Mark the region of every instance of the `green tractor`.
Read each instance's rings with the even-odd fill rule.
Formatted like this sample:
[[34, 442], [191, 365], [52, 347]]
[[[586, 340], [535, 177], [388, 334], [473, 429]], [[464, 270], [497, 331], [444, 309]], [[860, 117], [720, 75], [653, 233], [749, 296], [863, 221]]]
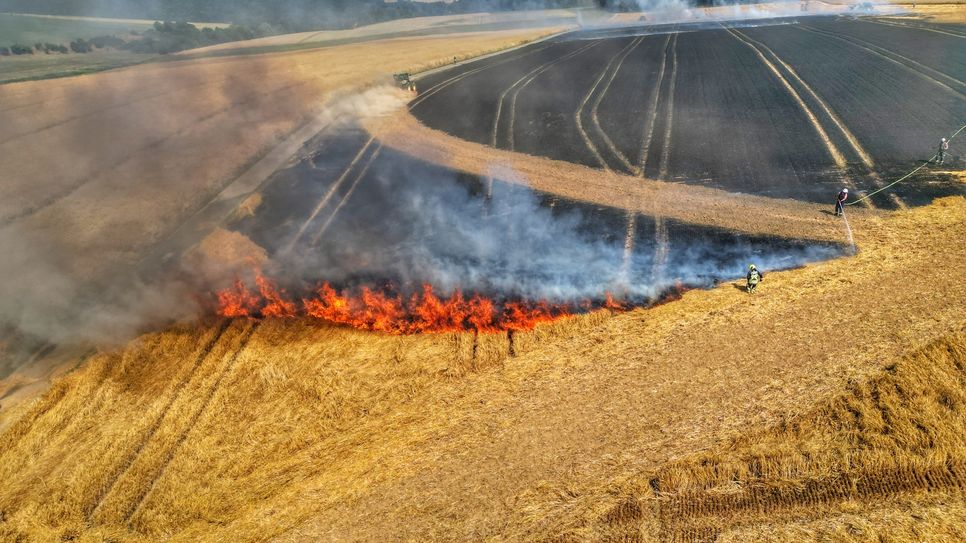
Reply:
[[407, 90], [416, 93], [416, 84], [408, 72], [402, 72], [393, 74], [394, 81], [399, 88]]

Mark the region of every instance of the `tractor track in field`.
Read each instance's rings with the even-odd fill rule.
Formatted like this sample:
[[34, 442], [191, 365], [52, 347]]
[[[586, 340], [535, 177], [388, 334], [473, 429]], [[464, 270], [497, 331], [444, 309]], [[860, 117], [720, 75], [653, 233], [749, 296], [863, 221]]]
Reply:
[[594, 101], [591, 110], [591, 118], [594, 128], [614, 157], [628, 170], [634, 173], [639, 173], [637, 169], [623, 153], [618, 148], [614, 142], [601, 125], [598, 113], [601, 103], [610, 89], [613, 82], [627, 57], [643, 42], [646, 37], [640, 37], [627, 48], [625, 53], [620, 58], [610, 75], [605, 86]]
[[250, 322], [241, 334], [238, 347], [233, 351], [202, 399], [201, 403], [181, 430], [176, 440], [164, 456], [161, 464], [150, 477], [150, 481], [143, 485], [139, 485], [139, 491], [123, 515], [123, 521], [131, 528], [135, 519], [153, 492], [159, 480], [163, 478], [166, 470], [193, 429], [198, 421], [206, 411], [211, 401], [219, 389], [222, 382], [234, 367], [236, 362], [259, 326], [259, 322]]
[[[6, 439], [0, 442], [0, 460], [8, 452], [15, 447], [20, 440], [31, 431], [35, 422], [41, 419], [59, 404], [67, 394], [67, 387], [54, 387], [49, 390], [42, 401], [4, 431], [2, 435]], [[78, 366], [89, 358], [91, 354], [86, 354], [78, 359]]]
[[706, 493], [676, 496], [658, 505], [662, 541], [687, 543], [712, 542], [727, 529], [742, 526], [742, 514], [765, 515], [774, 521], [807, 512], [806, 517], [819, 517], [825, 512], [821, 508], [852, 500], [870, 502], [885, 500], [908, 492], [954, 490], [966, 488], [966, 463], [954, 460], [950, 463], [936, 463], [925, 468], [921, 466], [891, 466], [876, 473], [858, 475], [849, 473], [836, 475], [826, 479], [805, 481], [801, 486], [785, 487], [753, 486], [731, 494]]
[[88, 522], [97, 516], [100, 508], [119, 480], [123, 479], [134, 464], [138, 457], [155, 435], [167, 416], [171, 408], [181, 396], [186, 384], [193, 379], [199, 369], [228, 329], [231, 323], [227, 318], [218, 327], [210, 340], [206, 342], [195, 357], [195, 361], [184, 375], [179, 379], [170, 393], [170, 397], [155, 419], [148, 427], [133, 449], [126, 455], [113, 474], [109, 476], [108, 481], [102, 490], [94, 499], [86, 514]]
[[570, 54], [565, 55], [543, 65], [526, 78], [514, 89], [510, 98], [509, 115], [507, 130], [507, 144], [509, 149], [515, 150], [515, 127], [517, 107], [517, 100], [521, 92], [531, 84], [534, 80], [557, 64], [575, 57], [599, 45], [600, 41], [596, 41]]
[[[884, 184], [876, 172], [871, 157], [844, 123], [832, 109], [796, 71], [770, 48], [735, 28], [725, 28], [729, 33], [753, 49], [761, 59], [783, 83], [786, 88], [810, 119], [819, 135], [826, 144], [846, 184], [854, 190], [859, 188], [853, 177], [848, 172], [847, 163], [843, 154], [835, 145], [819, 118], [809, 107], [803, 98], [793, 87], [790, 81], [784, 77], [778, 67], [779, 65], [790, 78], [798, 84], [845, 138], [854, 153], [866, 167], [866, 173], [877, 187], [881, 188]], [[893, 192], [888, 197], [901, 209], [908, 207]], [[863, 200], [864, 207], [875, 207], [870, 200]], [[769, 60], [768, 56], [772, 57], [776, 64]]]
[[88, 175], [56, 191], [40, 202], [25, 207], [15, 213], [0, 218], [0, 230], [16, 222], [24, 219], [54, 205], [70, 196], [89, 183], [109, 172], [122, 167], [131, 161], [139, 159], [138, 155], [167, 142], [175, 140], [190, 130], [195, 129], [211, 120], [231, 112], [236, 108], [250, 103], [256, 100], [286, 92], [305, 86], [309, 82], [301, 82], [286, 85], [269, 91], [257, 93], [245, 99], [230, 104], [218, 110], [209, 113], [200, 117], [190, 124], [179, 128], [173, 132], [151, 140], [137, 148], [129, 151], [126, 157], [119, 161], [103, 167]]
[[[296, 232], [282, 250], [283, 255], [292, 251], [316, 218], [328, 204], [349, 177], [352, 172], [361, 161], [363, 165], [361, 171], [367, 170], [373, 159], [373, 152], [366, 156], [366, 152], [371, 148], [376, 140], [375, 136], [370, 136], [365, 143], [328, 189]], [[353, 178], [352, 184], [355, 185], [363, 175], [361, 174]], [[376, 147], [381, 148], [382, 143], [377, 143]]]
[[[870, 178], [878, 189], [885, 185], [876, 171], [874, 162], [869, 154], [859, 142], [855, 136], [831, 107], [791, 66], [768, 46], [735, 28], [728, 28], [729, 32], [753, 47], [764, 59], [766, 55], [771, 57], [805, 92], [838, 130], [854, 153], [865, 167], [864, 174]], [[890, 193], [889, 197], [898, 208], [903, 209], [907, 207], [894, 193]], [[852, 189], [858, 188], [851, 176], [844, 173], [844, 166], [840, 166], [843, 171], [843, 178]], [[863, 200], [863, 207], [875, 207], [870, 200]]]
[[[639, 163], [637, 167], [638, 177], [644, 177], [654, 133], [665, 75], [671, 48], [672, 35], [676, 40], [676, 35], [668, 34], [664, 42], [658, 76], [651, 92], [650, 99], [641, 140], [639, 158]], [[655, 229], [655, 251], [652, 262], [651, 279], [654, 284], [658, 284], [662, 277], [670, 250], [665, 218], [660, 213], [652, 212]], [[670, 124], [671, 119], [665, 119], [666, 123]]]
[[528, 51], [524, 51], [516, 55], [510, 55], [500, 61], [490, 64], [468, 70], [434, 85], [419, 95], [408, 107], [412, 110], [440, 91], [473, 75], [525, 57], [539, 52], [549, 47], [549, 45], [544, 45]]
[[577, 55], [594, 46], [595, 42], [561, 57], [542, 63], [519, 78], [501, 93], [497, 99], [497, 104], [490, 138], [492, 146], [496, 147], [499, 142], [499, 128], [505, 102], [508, 95], [510, 95], [510, 119], [506, 132], [505, 140], [512, 150], [513, 144], [513, 114], [515, 110], [516, 98], [522, 88], [526, 86], [541, 73], [557, 63]]
[[828, 153], [839, 170], [844, 170], [847, 162], [843, 154], [832, 140], [828, 133], [813, 111], [774, 63], [769, 60], [763, 52], [741, 34], [736, 33], [734, 29], [726, 28], [728, 32], [740, 42], [746, 45], [757, 55], [761, 62], [765, 65], [808, 118], [813, 128], [825, 146]]
[[[663, 25], [660, 33], [643, 36], [585, 31], [549, 41], [538, 60], [546, 64], [565, 56], [574, 60], [548, 68], [538, 61], [501, 63], [500, 74], [471, 75], [430, 96], [419, 96], [413, 115], [432, 129], [492, 147], [631, 174], [644, 170], [644, 178], [720, 188], [732, 192], [826, 203], [844, 185], [859, 195], [885, 186], [921, 158], [925, 141], [959, 127], [954, 123], [965, 114], [962, 86], [961, 54], [935, 54], [949, 48], [949, 38], [924, 32], [927, 48], [915, 48], [916, 38], [909, 29], [890, 47], [888, 29], [859, 21], [813, 17], [794, 24], [758, 25]], [[892, 210], [925, 203], [938, 195], [964, 192], [950, 177], [918, 185], [912, 182], [873, 198], [868, 205]], [[572, 56], [583, 39], [602, 43], [576, 60]], [[849, 93], [843, 78], [853, 72], [862, 93]], [[458, 68], [432, 75], [431, 82], [461, 76]], [[891, 124], [869, 114], [873, 111], [888, 111]], [[907, 100], [908, 93], [930, 93], [926, 100]], [[651, 87], [657, 81], [658, 94], [648, 94], [641, 86]], [[819, 28], [818, 32], [795, 28], [803, 23]], [[660, 58], [658, 48], [663, 42], [666, 54]], [[841, 54], [842, 64], [829, 63]], [[569, 81], [581, 82], [577, 87], [564, 85]]]
[[[631, 171], [636, 169], [617, 148], [601, 127], [597, 113], [600, 104], [609, 89], [621, 66], [629, 53], [633, 51], [644, 38], [640, 37], [633, 40], [610, 59], [582, 100], [574, 114], [575, 123], [582, 140], [604, 170], [611, 171], [610, 166], [584, 127], [582, 118], [586, 107], [591, 98], [595, 98], [591, 107], [591, 121], [595, 131], [618, 161]], [[598, 94], [597, 90], [604, 79], [608, 79]]]
[[959, 38], [966, 38], [966, 33], [959, 33], [946, 29], [936, 28], [921, 24], [916, 24], [904, 23], [896, 21], [885, 21], [875, 18], [864, 19], [864, 20], [871, 23], [888, 26], [913, 29], [937, 33]]
[[[50, 129], [99, 114], [129, 106], [150, 101], [156, 99], [212, 87], [227, 82], [227, 77], [219, 80], [203, 82], [145, 95], [126, 101], [113, 102], [108, 106], [84, 111], [84, 113], [66, 117], [58, 121], [34, 128], [26, 132], [18, 133], [0, 140], [0, 148], [21, 138], [37, 134]], [[0, 110], [1, 114], [7, 110]]]
[[658, 77], [654, 85], [644, 127], [640, 149], [638, 170], [640, 178], [644, 176], [656, 122], [662, 87], [665, 76], [668, 52], [672, 35], [668, 34], [664, 44], [661, 63], [658, 73]]
[[668, 180], [668, 175], [671, 147], [671, 140], [674, 118], [674, 100], [677, 81], [678, 69], [677, 44], [680, 34], [676, 33], [673, 35], [670, 47], [671, 63], [671, 71], [669, 77], [666, 105], [667, 110], [659, 164], [658, 178], [662, 180]]
[[351, 197], [356, 188], [364, 179], [369, 169], [373, 163], [378, 157], [382, 149], [382, 144], [378, 142], [375, 148], [369, 155], [368, 158], [363, 166], [350, 184], [345, 193], [331, 213], [312, 238], [311, 245], [317, 245], [324, 234], [332, 222], [343, 208]]
[[[846, 43], [859, 48], [932, 82], [962, 99], [966, 98], [963, 90], [966, 90], [966, 83], [960, 80], [931, 68], [909, 58], [884, 48], [857, 38], [816, 28], [808, 25], [795, 25], [801, 30], [811, 32]], [[946, 79], [946, 83], [937, 78]], [[952, 87], [957, 86], [959, 90]]]

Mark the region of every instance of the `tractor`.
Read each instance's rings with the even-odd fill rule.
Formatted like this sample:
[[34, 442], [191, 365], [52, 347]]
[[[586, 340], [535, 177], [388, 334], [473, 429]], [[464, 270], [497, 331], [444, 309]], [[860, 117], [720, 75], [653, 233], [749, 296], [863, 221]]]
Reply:
[[393, 74], [394, 81], [399, 88], [410, 91], [416, 93], [416, 85], [415, 81], [411, 78], [410, 74], [406, 72]]

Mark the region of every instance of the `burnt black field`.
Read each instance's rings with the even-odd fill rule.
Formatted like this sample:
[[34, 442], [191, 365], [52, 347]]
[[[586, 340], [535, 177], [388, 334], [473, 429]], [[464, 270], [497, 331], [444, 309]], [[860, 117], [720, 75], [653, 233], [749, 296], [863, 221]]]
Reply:
[[[602, 130], [631, 166], [642, 167], [647, 177], [709, 186], [736, 192], [826, 203], [842, 185], [851, 184], [861, 194], [902, 175], [933, 155], [940, 137], [948, 136], [966, 122], [966, 54], [961, 38], [913, 27], [886, 26], [871, 20], [837, 17], [806, 17], [729, 24], [758, 46], [810, 110], [847, 163], [839, 168], [802, 106], [752, 48], [716, 23], [654, 26], [576, 33], [429, 75], [419, 80], [421, 95], [412, 104], [412, 113], [427, 125], [470, 141], [632, 174], [592, 126], [590, 104], [599, 100], [598, 119]], [[904, 203], [918, 206], [938, 196], [965, 192], [962, 184], [927, 170], [894, 190]], [[590, 91], [622, 48], [641, 38], [613, 74], [611, 85]], [[813, 94], [825, 103], [875, 163], [870, 170]], [[581, 113], [583, 128], [601, 157], [596, 157], [581, 135], [575, 116], [588, 92], [591, 100]], [[886, 193], [872, 198], [877, 207], [889, 209], [897, 205]], [[962, 167], [957, 141], [947, 166]], [[643, 145], [657, 94], [650, 145]], [[948, 32], [966, 33], [966, 26], [944, 25]], [[792, 69], [808, 89], [787, 71]], [[498, 98], [509, 90], [500, 108]], [[515, 108], [509, 105], [516, 92]]]
[[[427, 282], [445, 294], [457, 289], [497, 298], [545, 299], [556, 302], [599, 301], [609, 292], [636, 303], [646, 303], [679, 286], [708, 287], [725, 280], [742, 277], [751, 262], [767, 270], [784, 269], [840, 255], [847, 249], [839, 245], [747, 235], [668, 221], [660, 225], [651, 218], [621, 210], [568, 201], [518, 185], [482, 179], [426, 163], [377, 145], [364, 148], [368, 137], [363, 131], [342, 130], [337, 134], [318, 137], [303, 149], [303, 159], [274, 175], [262, 191], [262, 202], [253, 215], [236, 221], [231, 227], [267, 250], [275, 266], [269, 273], [292, 291], [326, 281], [340, 288], [367, 286], [411, 294]], [[349, 165], [360, 148], [366, 149], [354, 167]], [[320, 202], [326, 204], [312, 217]]]

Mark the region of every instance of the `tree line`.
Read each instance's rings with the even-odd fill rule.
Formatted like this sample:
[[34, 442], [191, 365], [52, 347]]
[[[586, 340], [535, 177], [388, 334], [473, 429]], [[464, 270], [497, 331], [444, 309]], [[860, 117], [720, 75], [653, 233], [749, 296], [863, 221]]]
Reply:
[[124, 38], [112, 35], [108, 35], [85, 39], [72, 40], [69, 44], [37, 43], [32, 45], [22, 44], [15, 44], [11, 46], [0, 46], [0, 56], [23, 55], [41, 53], [46, 54], [89, 53], [97, 50], [112, 49], [148, 54], [166, 54], [221, 43], [244, 40], [279, 33], [278, 29], [264, 24], [254, 28], [238, 25], [219, 28], [199, 28], [187, 22], [157, 21], [152, 28], [142, 32], [133, 32]]
[[348, 28], [401, 18], [510, 10], [580, 7], [593, 5], [596, 0], [455, 0], [451, 2], [418, 2], [410, 0], [399, 0], [389, 3], [382, 0], [0, 0], [0, 12], [128, 18], [180, 21], [196, 21], [230, 23], [252, 28], [264, 23], [288, 32]]

